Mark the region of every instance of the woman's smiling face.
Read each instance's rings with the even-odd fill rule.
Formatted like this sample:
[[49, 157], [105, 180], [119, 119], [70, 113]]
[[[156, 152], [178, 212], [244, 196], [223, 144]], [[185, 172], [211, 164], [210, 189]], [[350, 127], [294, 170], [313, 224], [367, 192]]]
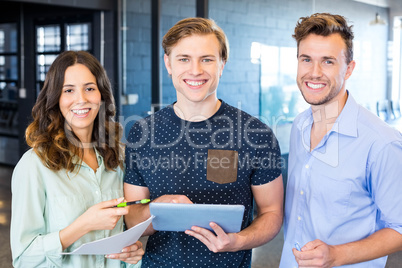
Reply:
[[101, 94], [97, 86], [96, 78], [86, 66], [82, 64], [76, 64], [66, 68], [62, 92], [59, 101], [59, 107], [66, 121], [74, 133], [86, 133], [91, 136], [95, 119], [98, 114], [101, 101]]

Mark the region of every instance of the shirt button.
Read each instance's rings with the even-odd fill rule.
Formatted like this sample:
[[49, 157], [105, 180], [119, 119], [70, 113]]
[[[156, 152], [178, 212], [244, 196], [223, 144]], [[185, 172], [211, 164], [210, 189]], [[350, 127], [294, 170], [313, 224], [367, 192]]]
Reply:
[[299, 215], [297, 219], [300, 221], [301, 219], [301, 217]]
[[302, 191], [301, 189], [300, 194], [303, 195], [304, 193], [303, 189]]
[[96, 194], [99, 195], [99, 191], [95, 191]]
[[308, 169], [309, 167], [308, 163], [307, 165], [306, 163], [305, 168]]

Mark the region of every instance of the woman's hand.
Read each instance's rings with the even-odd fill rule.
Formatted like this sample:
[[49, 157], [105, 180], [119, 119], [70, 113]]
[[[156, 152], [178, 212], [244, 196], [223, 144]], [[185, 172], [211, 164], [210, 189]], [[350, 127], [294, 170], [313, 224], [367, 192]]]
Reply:
[[84, 227], [88, 232], [94, 230], [112, 230], [115, 226], [120, 218], [128, 213], [128, 207], [119, 207], [121, 208], [113, 207], [120, 203], [125, 199], [123, 198], [117, 198], [119, 199], [114, 199], [102, 202], [92, 206], [76, 220], [82, 221]]
[[142, 258], [145, 252], [140, 241], [137, 241], [136, 243], [124, 248], [121, 253], [115, 254], [111, 254], [104, 256], [107, 258], [113, 259], [117, 259], [123, 261], [127, 263], [134, 264], [138, 263]]
[[125, 198], [119, 198], [102, 202], [92, 206], [80, 216], [71, 224], [62, 230], [60, 231], [59, 235], [63, 250], [68, 247], [84, 235], [89, 232], [95, 230], [112, 230], [116, 225], [120, 218], [128, 213], [128, 208], [126, 207], [117, 208], [116, 205], [122, 202]]

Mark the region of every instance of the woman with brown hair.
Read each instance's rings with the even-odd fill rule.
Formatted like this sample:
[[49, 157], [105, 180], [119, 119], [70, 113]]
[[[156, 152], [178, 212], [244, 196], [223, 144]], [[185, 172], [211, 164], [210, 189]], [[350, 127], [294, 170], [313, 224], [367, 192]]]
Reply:
[[62, 251], [69, 252], [88, 242], [114, 235], [123, 231], [123, 221], [122, 216], [128, 213], [128, 208], [114, 208], [117, 204], [123, 201], [123, 147], [120, 141], [122, 130], [121, 125], [114, 121], [115, 111], [114, 101], [109, 80], [104, 69], [96, 58], [87, 52], [66, 51], [60, 54], [50, 67], [42, 90], [32, 111], [33, 121], [26, 130], [27, 144], [32, 148], [24, 154], [15, 168], [12, 177], [12, 199], [11, 244], [14, 267], [95, 267], [121, 267], [121, 260], [136, 265], [144, 253], [140, 241], [123, 249], [123, 253], [108, 255], [60, 255]]

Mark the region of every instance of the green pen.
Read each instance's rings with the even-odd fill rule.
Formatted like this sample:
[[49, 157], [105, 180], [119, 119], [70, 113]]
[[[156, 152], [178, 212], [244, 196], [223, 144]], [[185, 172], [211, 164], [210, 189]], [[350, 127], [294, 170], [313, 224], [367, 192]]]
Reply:
[[129, 205], [138, 204], [146, 204], [150, 202], [152, 200], [148, 199], [144, 199], [140, 200], [127, 202], [123, 202], [119, 204], [116, 206], [114, 207], [125, 207]]

